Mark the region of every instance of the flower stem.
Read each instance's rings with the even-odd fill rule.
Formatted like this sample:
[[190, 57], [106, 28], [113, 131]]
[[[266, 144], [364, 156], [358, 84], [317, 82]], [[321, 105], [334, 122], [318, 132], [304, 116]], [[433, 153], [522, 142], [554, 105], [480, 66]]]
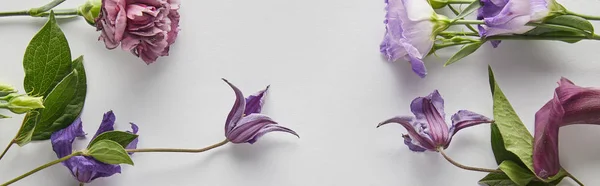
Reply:
[[498, 173], [502, 173], [502, 171], [501, 170], [491, 169], [482, 168], [466, 166], [467, 165], [463, 165], [455, 161], [445, 154], [444, 150], [440, 147], [438, 150], [446, 160], [457, 167], [467, 170], [473, 171], [484, 172], [492, 173], [493, 172]]
[[71, 154], [61, 158], [45, 164], [30, 171], [5, 183], [1, 185], [0, 186], [6, 186], [16, 182], [39, 171], [49, 167], [51, 166], [67, 160], [72, 157], [80, 155], [82, 155], [82, 152], [80, 151], [76, 151]]
[[[459, 11], [455, 9], [452, 5], [448, 4], [448, 7], [454, 14], [458, 16], [460, 13]], [[479, 32], [470, 25], [468, 24], [464, 25], [470, 30], [476, 33], [477, 33]]]
[[459, 32], [449, 31], [445, 31], [440, 33], [439, 34], [439, 35], [443, 35], [456, 36], [472, 36], [479, 37], [479, 34], [474, 32]]
[[576, 16], [589, 20], [600, 20], [600, 16], [596, 16], [581, 14], [569, 11], [565, 12], [569, 15], [573, 15]]
[[485, 24], [483, 20], [457, 20], [453, 22], [452, 21], [452, 25], [461, 25], [478, 24]]
[[567, 176], [573, 180], [574, 181], [581, 186], [583, 186], [585, 185], [571, 174], [569, 172], [565, 171]]
[[473, 0], [448, 0], [448, 4], [469, 4], [473, 3]]
[[11, 141], [4, 150], [0, 156], [0, 160], [1, 160], [12, 146], [14, 143], [14, 141]]
[[539, 36], [519, 35], [499, 35], [495, 36], [490, 36], [485, 38], [485, 40], [578, 40], [585, 39], [600, 40], [600, 36], [598, 35], [593, 35], [592, 37], [584, 36]]
[[34, 8], [32, 8], [28, 10], [15, 11], [5, 12], [0, 12], [0, 17], [17, 16], [27, 16], [38, 17], [42, 15], [48, 11], [64, 2], [66, 0], [54, 0], [49, 3], [40, 7]]
[[166, 148], [157, 148], [137, 149], [126, 149], [126, 151], [131, 153], [150, 152], [171, 152], [190, 153], [198, 153], [207, 151], [224, 145], [228, 143], [229, 142], [227, 139], [223, 141], [218, 143], [204, 148], [198, 149], [186, 149]]

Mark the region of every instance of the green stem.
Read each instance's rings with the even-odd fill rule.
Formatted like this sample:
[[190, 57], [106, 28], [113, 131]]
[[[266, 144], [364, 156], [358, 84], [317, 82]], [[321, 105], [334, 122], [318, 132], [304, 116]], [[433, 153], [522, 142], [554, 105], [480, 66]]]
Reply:
[[189, 153], [198, 153], [207, 151], [224, 145], [228, 143], [229, 142], [227, 139], [223, 141], [218, 143], [204, 148], [198, 149], [187, 149], [167, 148], [157, 148], [137, 149], [126, 149], [126, 151], [131, 153], [150, 152], [170, 152]]
[[32, 8], [28, 10], [15, 11], [5, 12], [0, 12], [0, 17], [17, 16], [26, 16], [39, 17], [40, 15], [41, 14], [46, 12], [59, 5], [65, 1], [66, 0], [54, 0], [49, 3], [40, 7], [34, 8]]
[[[60, 9], [54, 10], [54, 15], [59, 16], [78, 16], [79, 14], [78, 10], [75, 8], [73, 9]], [[45, 12], [37, 15], [39, 17], [46, 17], [50, 15], [50, 13], [49, 12]]]
[[473, 43], [474, 42], [456, 42], [454, 43], [449, 43], [439, 44], [435, 44], [433, 49], [434, 51], [437, 50], [448, 47], [462, 45]]
[[1, 155], [0, 156], [0, 160], [1, 160], [12, 146], [14, 143], [14, 141], [11, 141], [3, 151]]
[[437, 149], [447, 161], [456, 166], [463, 169], [473, 171], [484, 172], [493, 173], [491, 172], [498, 173], [503, 173], [501, 170], [491, 169], [482, 168], [474, 167], [463, 165], [455, 161], [445, 154], [445, 153], [442, 147], [441, 147]]
[[[460, 12], [453, 7], [453, 6], [449, 4], [448, 7], [457, 17], [460, 13]], [[478, 31], [470, 25], [468, 24], [464, 25], [470, 30], [473, 32], [478, 33]]]
[[571, 174], [569, 172], [565, 171], [567, 176], [573, 180], [574, 181], [581, 186], [583, 186], [585, 185]]
[[584, 36], [539, 36], [519, 35], [499, 35], [495, 36], [490, 36], [485, 38], [485, 40], [580, 40], [585, 39], [600, 40], [600, 36], [598, 35], [593, 35], [592, 37]]
[[452, 25], [459, 25], [463, 24], [461, 25], [477, 24], [484, 24], [484, 21], [482, 20], [457, 20], [453, 22], [452, 21]]
[[470, 4], [474, 2], [471, 0], [448, 0], [448, 4]]
[[474, 32], [459, 32], [449, 31], [446, 31], [439, 33], [439, 35], [456, 36], [474, 36], [479, 37], [479, 34]]
[[30, 171], [5, 183], [1, 185], [0, 186], [6, 186], [16, 182], [39, 171], [49, 167], [51, 166], [67, 160], [72, 157], [82, 155], [82, 152], [80, 151], [76, 151], [78, 152], [74, 152], [71, 154], [61, 158], [45, 164]]
[[569, 11], [565, 12], [569, 15], [573, 15], [576, 16], [589, 20], [600, 20], [600, 16], [596, 16], [581, 14]]

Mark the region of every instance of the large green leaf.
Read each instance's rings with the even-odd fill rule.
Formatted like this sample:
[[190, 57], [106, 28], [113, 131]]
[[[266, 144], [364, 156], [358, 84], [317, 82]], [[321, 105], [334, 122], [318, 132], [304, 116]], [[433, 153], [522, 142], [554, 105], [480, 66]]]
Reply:
[[103, 133], [99, 135], [90, 142], [88, 146], [89, 147], [93, 146], [96, 143], [103, 140], [110, 140], [116, 142], [122, 146], [124, 148], [125, 148], [134, 140], [138, 137], [138, 135], [126, 132], [120, 131], [109, 131]]
[[90, 147], [86, 155], [90, 156], [99, 161], [109, 164], [126, 164], [133, 165], [133, 161], [123, 147], [118, 143], [114, 141], [108, 140], [100, 140]]
[[33, 38], [30, 42], [25, 52], [23, 63], [24, 71], [25, 69], [24, 88], [28, 95], [35, 96], [42, 96], [46, 97], [59, 82], [68, 74], [72, 71], [71, 62], [71, 55], [69, 46], [66, 38], [56, 22], [53, 12], [51, 13], [47, 22], [43, 27]]
[[19, 130], [13, 142], [19, 145], [19, 146], [23, 146], [31, 142], [32, 135], [35, 128], [35, 125], [39, 119], [40, 111], [42, 109], [38, 109], [27, 113]]
[[479, 184], [490, 186], [517, 186], [517, 184], [512, 181], [506, 174], [502, 173], [489, 173], [489, 174], [479, 181]]
[[523, 167], [526, 167], [520, 159], [514, 154], [513, 153], [506, 150], [502, 137], [498, 128], [495, 124], [491, 124], [491, 144], [492, 148], [496, 161], [498, 165], [505, 161], [511, 161], [516, 163]]
[[522, 167], [516, 163], [515, 163], [511, 161], [504, 161], [499, 165], [499, 169], [503, 171], [513, 182], [520, 186], [527, 186], [535, 177], [531, 171]]
[[[75, 84], [72, 84], [65, 87], [56, 86], [52, 93], [55, 91], [61, 91], [60, 100], [50, 100], [50, 94], [47, 100], [46, 98], [45, 104], [47, 108], [42, 111], [42, 118], [37, 124], [33, 133], [32, 140], [44, 140], [49, 139], [52, 133], [56, 131], [64, 128], [71, 124], [80, 114], [83, 108], [87, 91], [87, 82], [85, 70], [83, 63], [83, 56], [81, 56], [73, 61], [73, 71], [77, 73]], [[53, 111], [47, 107], [51, 107], [58, 108]]]
[[489, 79], [493, 97], [494, 124], [498, 129], [506, 150], [516, 155], [527, 168], [533, 172], [533, 162], [532, 157], [533, 145], [532, 147], [533, 138], [514, 110], [510, 103], [495, 80], [491, 67], [489, 67]]

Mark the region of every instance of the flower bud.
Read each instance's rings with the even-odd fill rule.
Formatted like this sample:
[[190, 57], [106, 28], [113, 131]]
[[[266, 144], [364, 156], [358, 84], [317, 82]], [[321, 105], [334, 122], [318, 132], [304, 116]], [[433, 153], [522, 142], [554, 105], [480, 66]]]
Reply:
[[[6, 108], [7, 108], [12, 112], [18, 114], [22, 114], [34, 109], [43, 108], [45, 108], [43, 104], [43, 98], [41, 97], [33, 97], [26, 95], [20, 95], [12, 98], [8, 101], [8, 104], [6, 104]], [[10, 96], [14, 94], [9, 95]]]
[[95, 26], [95, 21], [98, 17], [101, 9], [102, 4], [102, 0], [88, 0], [87, 2], [79, 7], [78, 8], [78, 14], [85, 18], [85, 19], [90, 25]]
[[17, 91], [13, 86], [8, 84], [0, 83], [0, 95], [12, 93], [18, 92]]
[[445, 7], [447, 4], [448, 6], [448, 0], [428, 0], [429, 4], [435, 9], [439, 9]]

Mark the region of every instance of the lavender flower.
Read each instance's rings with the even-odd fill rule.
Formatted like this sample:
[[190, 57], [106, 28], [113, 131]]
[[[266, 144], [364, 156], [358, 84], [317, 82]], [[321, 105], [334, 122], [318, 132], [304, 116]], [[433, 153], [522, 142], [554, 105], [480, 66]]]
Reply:
[[[527, 23], [532, 22], [538, 22], [551, 15], [552, 12], [563, 11], [564, 9], [562, 6], [553, 0], [481, 0], [482, 7], [478, 11], [478, 20], [484, 20], [485, 25], [479, 25], [480, 34], [482, 37], [505, 34], [522, 34], [535, 28], [531, 26], [526, 26]], [[493, 47], [497, 47], [500, 41], [492, 41]]]
[[228, 140], [233, 143], [248, 143], [253, 144], [262, 136], [267, 133], [275, 131], [287, 132], [296, 136], [299, 137], [295, 131], [279, 125], [269, 117], [260, 113], [264, 102], [264, 98], [269, 87], [255, 94], [245, 98], [240, 90], [228, 81], [223, 79], [234, 91], [236, 96], [236, 100], [227, 118], [225, 126], [225, 135]]
[[408, 135], [403, 135], [404, 143], [408, 146], [410, 150], [417, 152], [423, 152], [427, 150], [434, 151], [438, 151], [438, 147], [446, 149], [449, 145], [453, 136], [460, 130], [465, 128], [484, 123], [491, 123], [492, 120], [484, 116], [470, 111], [464, 110], [459, 111], [451, 117], [452, 125], [449, 129], [445, 121], [444, 104], [444, 100], [436, 89], [433, 93], [425, 97], [419, 97], [413, 100], [410, 107], [415, 117], [411, 116], [398, 116], [387, 120], [379, 124], [378, 127], [391, 123], [396, 123], [400, 124], [408, 131]]
[[558, 144], [559, 128], [563, 126], [574, 124], [600, 124], [600, 89], [596, 88], [587, 88], [574, 85], [569, 79], [563, 78], [558, 82], [559, 86], [555, 90], [553, 99], [547, 102], [535, 115], [535, 131], [533, 157], [534, 169], [535, 173], [540, 177], [545, 178], [557, 174], [561, 168], [559, 160]]
[[380, 50], [388, 61], [392, 62], [401, 58], [410, 62], [414, 72], [421, 77], [425, 77], [427, 73], [423, 60], [430, 52], [434, 44], [436, 33], [447, 28], [448, 25], [445, 22], [437, 20], [448, 20], [444, 16], [436, 14], [433, 9], [426, 0], [386, 0], [386, 19], [384, 22], [386, 26], [386, 32], [383, 40], [380, 46]]
[[[71, 173], [80, 183], [88, 183], [97, 178], [104, 177], [108, 177], [116, 173], [121, 173], [121, 167], [117, 165], [106, 164], [96, 160], [94, 158], [85, 156], [75, 156], [61, 163], [71, 171]], [[82, 128], [82, 121], [78, 117], [70, 126], [52, 134], [51, 141], [53, 148], [59, 159], [72, 153], [72, 143], [76, 137], [85, 137], [85, 134]], [[114, 130], [113, 126], [116, 118], [112, 111], [110, 111], [106, 113], [105, 112], [103, 120], [92, 140], [102, 133]], [[135, 148], [137, 144], [138, 140], [136, 139], [128, 145], [127, 149]], [[132, 131], [131, 133], [135, 134], [139, 131], [137, 125], [131, 123]]]

